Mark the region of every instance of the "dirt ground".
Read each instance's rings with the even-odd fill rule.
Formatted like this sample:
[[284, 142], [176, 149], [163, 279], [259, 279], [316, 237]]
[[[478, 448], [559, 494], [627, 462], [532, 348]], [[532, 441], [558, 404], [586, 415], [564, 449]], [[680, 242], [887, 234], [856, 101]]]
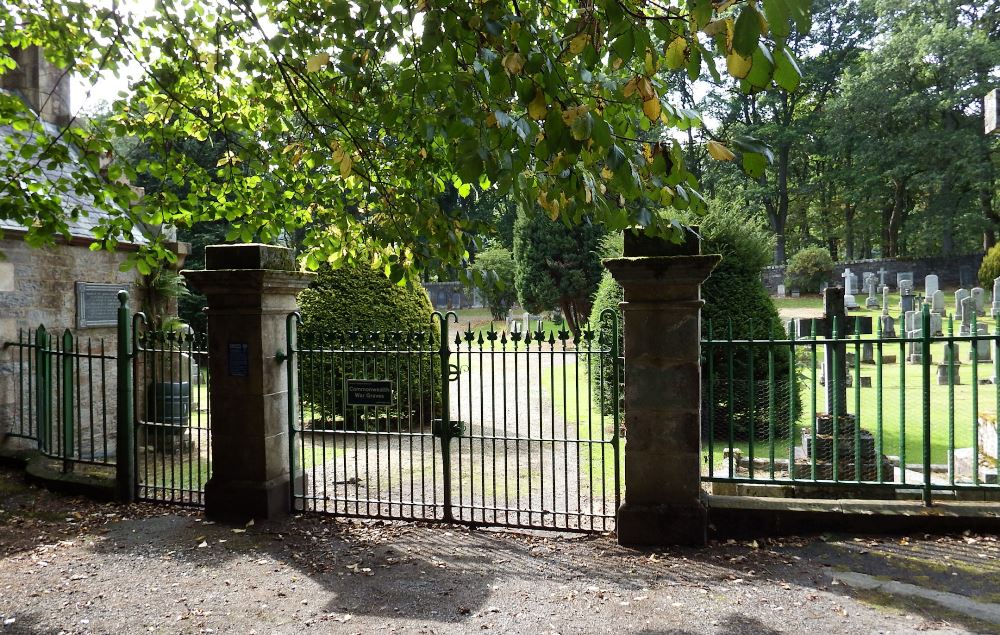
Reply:
[[152, 505], [119, 506], [60, 496], [26, 485], [19, 471], [0, 468], [0, 633], [472, 633], [918, 633], [1000, 632], [1000, 625], [931, 602], [875, 591], [856, 591], [835, 577], [852, 572], [918, 586], [929, 593], [956, 594], [988, 612], [1000, 601], [1000, 544], [993, 536], [819, 537], [711, 545], [704, 549], [636, 550], [617, 546], [613, 537], [477, 530], [451, 526], [352, 521], [307, 514], [281, 522], [233, 526], [207, 522], [199, 511]]

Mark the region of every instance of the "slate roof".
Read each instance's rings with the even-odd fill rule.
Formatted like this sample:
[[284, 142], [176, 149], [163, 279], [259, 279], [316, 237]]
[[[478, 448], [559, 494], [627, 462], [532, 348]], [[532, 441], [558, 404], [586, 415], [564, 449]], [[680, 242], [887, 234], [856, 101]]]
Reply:
[[[92, 197], [88, 195], [80, 195], [71, 192], [63, 195], [64, 207], [68, 217], [70, 210], [76, 209], [83, 210], [75, 219], [68, 219], [69, 234], [74, 238], [91, 239], [95, 238], [94, 231], [101, 219], [109, 216], [106, 212], [97, 208]], [[74, 167], [68, 164], [58, 167], [43, 166], [41, 171], [46, 181], [54, 181], [72, 174], [77, 170], [89, 169], [79, 165]], [[26, 227], [14, 220], [0, 218], [0, 229], [7, 231], [24, 231]], [[14, 134], [12, 126], [0, 126], [0, 146], [6, 146], [9, 138]], [[137, 229], [133, 227], [131, 243], [136, 244], [145, 244], [149, 241]], [[48, 122], [43, 122], [47, 135], [54, 137], [59, 134], [59, 128]], [[75, 158], [80, 155], [75, 147], [69, 146], [69, 155]], [[17, 133], [22, 136], [27, 133]]]

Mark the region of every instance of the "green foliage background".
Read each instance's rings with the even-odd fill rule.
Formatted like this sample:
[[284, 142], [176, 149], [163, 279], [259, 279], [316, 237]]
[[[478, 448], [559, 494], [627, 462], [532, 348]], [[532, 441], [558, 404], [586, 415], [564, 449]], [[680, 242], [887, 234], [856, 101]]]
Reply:
[[516, 265], [515, 285], [521, 306], [532, 314], [559, 308], [570, 329], [575, 333], [590, 314], [591, 298], [599, 283], [602, 270], [599, 250], [605, 231], [603, 227], [590, 223], [588, 218], [578, 226], [570, 227], [559, 221], [552, 221], [539, 208], [520, 209], [514, 228], [514, 261]]
[[818, 293], [822, 283], [830, 280], [834, 267], [834, 263], [828, 250], [817, 246], [803, 248], [793, 256], [786, 267], [786, 283], [791, 288], [798, 288], [801, 292], [812, 293]]

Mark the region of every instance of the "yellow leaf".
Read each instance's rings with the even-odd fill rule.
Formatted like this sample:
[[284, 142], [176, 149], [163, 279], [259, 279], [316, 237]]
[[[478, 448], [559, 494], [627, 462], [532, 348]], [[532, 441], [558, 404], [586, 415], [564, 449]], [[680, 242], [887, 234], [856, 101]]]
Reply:
[[541, 120], [545, 118], [547, 113], [547, 105], [544, 94], [541, 90], [536, 90], [535, 96], [528, 106], [528, 113], [530, 117], [536, 120]]
[[351, 157], [347, 154], [340, 163], [340, 175], [345, 178], [349, 176], [351, 172], [353, 165], [353, 161]]
[[720, 161], [732, 161], [736, 155], [723, 144], [714, 140], [709, 140], [707, 144], [707, 150], [711, 157]]
[[318, 72], [330, 62], [330, 55], [327, 53], [320, 53], [310, 57], [307, 61], [306, 68], [307, 72]]
[[656, 62], [653, 57], [651, 50], [647, 48], [645, 53], [644, 64], [644, 69], [647, 75], [651, 76], [655, 74], [657, 70], [657, 66]]
[[658, 98], [653, 98], [643, 101], [643, 112], [650, 121], [655, 123], [659, 120], [661, 112], [661, 105]]
[[625, 98], [628, 98], [635, 94], [637, 90], [638, 77], [634, 77], [628, 81], [623, 88], [623, 94]]
[[419, 152], [421, 158], [426, 159], [428, 155], [428, 154], [426, 150], [427, 149], [421, 148]]
[[639, 80], [637, 85], [641, 98], [644, 102], [657, 97], [654, 87], [648, 77], [641, 77]]
[[487, 116], [486, 121], [487, 127], [497, 127], [497, 121], [495, 113], [492, 112]]
[[709, 22], [703, 29], [704, 33], [709, 36], [713, 36], [725, 32], [727, 28], [727, 19], [720, 19]]
[[687, 49], [687, 40], [683, 37], [679, 36], [670, 42], [666, 49], [665, 54], [667, 67], [671, 70], [676, 70], [681, 68], [685, 62], [685, 53]]
[[571, 55], [577, 55], [583, 51], [589, 41], [589, 34], [585, 33], [580, 33], [571, 40], [569, 48]]
[[502, 63], [504, 68], [509, 75], [521, 75], [526, 58], [518, 52], [511, 52], [504, 57]]
[[728, 54], [726, 59], [727, 63], [727, 69], [730, 75], [736, 78], [741, 79], [745, 78], [749, 73], [752, 63], [752, 57], [744, 57], [735, 52]]

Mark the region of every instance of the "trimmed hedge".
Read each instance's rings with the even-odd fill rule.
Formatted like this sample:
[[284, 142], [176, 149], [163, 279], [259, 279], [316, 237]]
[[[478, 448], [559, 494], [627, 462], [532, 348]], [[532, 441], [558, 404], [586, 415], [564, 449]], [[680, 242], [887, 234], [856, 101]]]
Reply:
[[792, 256], [786, 268], [786, 283], [793, 288], [798, 288], [803, 292], [818, 293], [822, 283], [829, 280], [834, 268], [834, 263], [829, 251], [821, 247], [816, 246], [803, 249]]
[[992, 246], [983, 259], [978, 274], [978, 278], [981, 286], [992, 293], [993, 283], [996, 278], [1000, 276], [1000, 244]]
[[[342, 347], [352, 351], [364, 348], [371, 352], [336, 355], [329, 353], [303, 353], [300, 357], [299, 382], [303, 405], [311, 409], [315, 427], [372, 426], [374, 416], [394, 427], [402, 420], [429, 424], [440, 404], [440, 373], [431, 373], [438, 361], [435, 354], [439, 339], [431, 317], [433, 308], [423, 287], [397, 286], [379, 272], [368, 268], [320, 268], [315, 282], [299, 294], [298, 300], [303, 323], [299, 329], [299, 349], [307, 351]], [[398, 380], [396, 405], [392, 408], [347, 408], [349, 421], [343, 422], [345, 380], [349, 376], [357, 378]], [[397, 353], [373, 352], [400, 349], [413, 352]]]

